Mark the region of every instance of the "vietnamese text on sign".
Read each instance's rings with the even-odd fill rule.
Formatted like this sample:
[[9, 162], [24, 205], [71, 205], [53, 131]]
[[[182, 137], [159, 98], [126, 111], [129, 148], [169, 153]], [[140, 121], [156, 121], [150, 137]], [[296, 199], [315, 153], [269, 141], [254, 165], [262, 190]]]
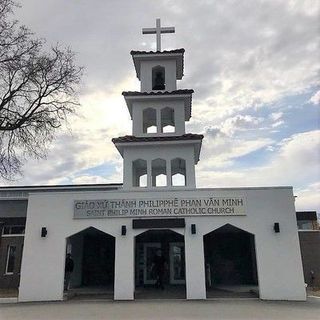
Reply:
[[207, 198], [187, 198], [183, 199], [179, 198], [167, 199], [115, 199], [93, 200], [76, 200], [74, 203], [74, 218], [96, 218], [119, 217], [156, 216], [176, 216], [217, 215], [246, 215], [246, 205], [245, 198], [241, 197], [232, 197], [228, 198], [216, 197], [209, 197]]

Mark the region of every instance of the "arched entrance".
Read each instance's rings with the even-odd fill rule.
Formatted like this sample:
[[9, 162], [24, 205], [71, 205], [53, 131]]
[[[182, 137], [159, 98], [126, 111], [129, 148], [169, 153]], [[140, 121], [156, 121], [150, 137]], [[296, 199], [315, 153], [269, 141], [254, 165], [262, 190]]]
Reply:
[[142, 233], [135, 238], [135, 299], [162, 298], [186, 298], [185, 279], [185, 259], [184, 236], [176, 232], [167, 230], [150, 230]]
[[[90, 227], [67, 238], [66, 254], [65, 281], [65, 291], [68, 297], [94, 295], [102, 295], [106, 298], [113, 299], [114, 281], [115, 249], [115, 239], [114, 237], [95, 228]], [[68, 256], [70, 255], [74, 266], [73, 271], [70, 275], [68, 268]]]
[[256, 263], [255, 242], [254, 235], [250, 233], [229, 224], [227, 224], [209, 233], [204, 236], [204, 251], [205, 259], [206, 281], [207, 298], [220, 297], [258, 297], [258, 280]]

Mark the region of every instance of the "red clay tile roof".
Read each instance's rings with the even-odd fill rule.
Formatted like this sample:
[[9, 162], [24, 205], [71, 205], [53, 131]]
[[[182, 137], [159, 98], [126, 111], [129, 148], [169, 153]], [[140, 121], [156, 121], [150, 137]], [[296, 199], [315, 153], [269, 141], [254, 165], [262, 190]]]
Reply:
[[194, 134], [188, 133], [190, 134], [186, 134], [178, 136], [160, 136], [144, 137], [140, 137], [132, 136], [128, 135], [116, 138], [113, 138], [112, 141], [115, 145], [117, 143], [138, 142], [147, 142], [166, 141], [170, 141], [191, 140], [202, 140], [204, 136], [201, 134]]
[[137, 51], [133, 50], [129, 53], [132, 55], [141, 54], [165, 54], [170, 53], [168, 54], [175, 53], [184, 53], [185, 51], [185, 49], [183, 48], [179, 49], [172, 50], [156, 51]]
[[194, 90], [192, 89], [178, 89], [180, 90], [168, 91], [154, 91], [148, 92], [130, 91], [126, 91], [122, 92], [122, 95], [125, 96], [134, 96], [153, 95], [167, 95], [190, 94], [194, 93]]

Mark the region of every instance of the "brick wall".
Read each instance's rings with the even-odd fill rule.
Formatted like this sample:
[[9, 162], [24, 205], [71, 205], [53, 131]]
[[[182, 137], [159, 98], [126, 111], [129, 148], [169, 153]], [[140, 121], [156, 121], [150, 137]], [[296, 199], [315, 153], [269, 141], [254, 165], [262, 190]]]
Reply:
[[[320, 231], [299, 231], [299, 237], [301, 250], [302, 260], [304, 272], [305, 281], [308, 285], [320, 287]], [[314, 273], [314, 280], [312, 280], [311, 271], [315, 272]]]

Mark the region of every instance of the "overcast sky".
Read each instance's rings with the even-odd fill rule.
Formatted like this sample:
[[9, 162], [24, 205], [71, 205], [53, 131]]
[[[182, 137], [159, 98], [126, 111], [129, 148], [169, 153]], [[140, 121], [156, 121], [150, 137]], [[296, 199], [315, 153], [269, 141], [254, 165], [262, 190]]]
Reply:
[[178, 84], [179, 88], [194, 88], [192, 119], [187, 125], [187, 132], [205, 134], [200, 161], [196, 167], [197, 187], [269, 186], [292, 185], [297, 198], [296, 205], [298, 210], [320, 210], [320, 157], [319, 102], [320, 98], [319, 75], [320, 64], [319, 53], [319, 0], [260, 1], [256, 0], [235, 1], [223, 0], [200, 1], [172, 0], [113, 0], [23, 0], [21, 8], [16, 10], [16, 17], [39, 37], [46, 38], [48, 45], [58, 42], [71, 47], [77, 53], [77, 63], [85, 67], [80, 97], [81, 106], [78, 111], [78, 116], [70, 118], [69, 130], [61, 131], [54, 142], [46, 160], [28, 162], [24, 168], [24, 176], [13, 185], [103, 183], [122, 182], [122, 160], [111, 141], [113, 137], [131, 134], [131, 121], [121, 91], [140, 90], [129, 50], [155, 50], [155, 36], [141, 34], [141, 28], [154, 26], [156, 17], [160, 17], [163, 26], [175, 26], [176, 33], [163, 36], [162, 49], [185, 48], [185, 76]]

